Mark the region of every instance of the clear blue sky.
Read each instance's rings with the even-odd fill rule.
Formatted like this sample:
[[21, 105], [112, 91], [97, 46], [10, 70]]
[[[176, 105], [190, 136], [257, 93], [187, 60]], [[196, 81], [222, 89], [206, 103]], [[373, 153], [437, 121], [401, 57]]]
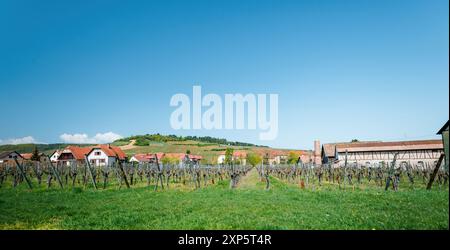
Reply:
[[[61, 134], [86, 134], [91, 137], [98, 133], [112, 132], [125, 136], [157, 132], [184, 135], [208, 135], [284, 148], [312, 148], [314, 138], [324, 142], [347, 141], [356, 138], [363, 140], [399, 140], [439, 138], [433, 134], [448, 120], [449, 108], [449, 8], [447, 0], [413, 0], [263, 1], [48, 1], [1, 0], [0, 5], [0, 66], [1, 104], [0, 142], [5, 143], [28, 136], [39, 142], [61, 142]], [[194, 84], [201, 85], [204, 93], [279, 93], [279, 131], [277, 141], [263, 142], [258, 140], [258, 131], [197, 130], [176, 132], [170, 128], [169, 117], [174, 108], [169, 106], [170, 97], [177, 92], [191, 94]]]

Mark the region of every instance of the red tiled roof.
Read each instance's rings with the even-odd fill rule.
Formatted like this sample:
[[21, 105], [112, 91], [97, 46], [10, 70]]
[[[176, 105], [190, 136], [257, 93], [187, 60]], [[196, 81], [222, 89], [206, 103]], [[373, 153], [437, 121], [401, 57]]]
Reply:
[[76, 160], [84, 160], [86, 155], [91, 151], [93, 147], [81, 147], [73, 146], [69, 146], [65, 148], [70, 151]]
[[32, 158], [31, 157], [34, 155], [31, 153], [24, 153], [20, 154], [23, 158], [28, 160]]
[[335, 148], [336, 144], [324, 144], [322, 145], [323, 149], [323, 154], [327, 157], [334, 157], [335, 155]]
[[192, 160], [201, 160], [203, 157], [199, 155], [189, 155], [189, 158]]
[[117, 156], [119, 159], [123, 160], [127, 157], [125, 153], [118, 147], [116, 146], [102, 145], [102, 149], [104, 148], [108, 148], [114, 152], [116, 154], [113, 156]]
[[273, 150], [270, 152], [271, 156], [287, 156], [288, 154], [289, 153], [282, 150]]
[[164, 157], [165, 153], [162, 153], [160, 152], [155, 154], [158, 160], [162, 159]]
[[154, 161], [155, 157], [155, 154], [148, 153], [146, 154], [135, 154], [134, 156], [138, 161], [143, 162], [148, 162], [153, 159]]
[[296, 151], [301, 155], [313, 156], [314, 155], [314, 151], [300, 150], [301, 151]]
[[287, 156], [288, 154], [288, 152], [284, 150], [272, 149], [257, 149], [256, 151], [260, 156], [265, 157], [266, 155], [267, 154], [270, 159], [272, 159], [278, 156]]
[[162, 158], [166, 157], [171, 158], [176, 158], [181, 160], [184, 159], [184, 158], [186, 154], [182, 153], [165, 153], [162, 157]]
[[246, 158], [247, 156], [247, 152], [243, 151], [234, 151], [233, 154], [234, 157], [241, 158]]
[[101, 149], [107, 156], [112, 157], [116, 157], [121, 160], [123, 160], [126, 158], [126, 154], [118, 147], [109, 145], [108, 145], [103, 144], [92, 147], [88, 154], [94, 149]]

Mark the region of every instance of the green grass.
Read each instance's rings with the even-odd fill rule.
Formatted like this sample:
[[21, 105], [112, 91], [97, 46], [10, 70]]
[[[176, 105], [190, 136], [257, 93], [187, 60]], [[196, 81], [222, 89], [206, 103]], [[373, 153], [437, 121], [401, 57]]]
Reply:
[[120, 140], [113, 142], [112, 145], [117, 146], [124, 146], [130, 143], [129, 141], [121, 141]]
[[380, 188], [348, 190], [326, 189], [301, 189], [292, 184], [287, 184], [271, 176], [271, 190], [264, 190], [265, 185], [254, 173], [234, 190], [230, 190], [228, 180], [197, 190], [182, 190], [173, 188], [156, 192], [144, 186], [118, 190], [116, 186], [103, 190], [97, 190], [80, 188], [60, 190], [55, 186], [49, 189], [42, 187], [29, 191], [23, 183], [15, 189], [8, 186], [0, 187], [0, 229], [7, 229], [369, 229], [448, 229], [449, 211], [449, 203], [448, 188], [436, 189], [429, 191], [423, 189], [392, 191], [385, 192]]

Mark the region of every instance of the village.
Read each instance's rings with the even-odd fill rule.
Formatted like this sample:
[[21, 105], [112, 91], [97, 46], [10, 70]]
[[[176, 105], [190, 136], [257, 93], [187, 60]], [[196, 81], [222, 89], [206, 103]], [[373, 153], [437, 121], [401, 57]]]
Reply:
[[[314, 165], [331, 164], [335, 166], [340, 166], [345, 163], [350, 163], [367, 166], [375, 166], [383, 162], [387, 163], [393, 160], [396, 154], [399, 164], [410, 164], [418, 168], [436, 165], [442, 154], [448, 155], [448, 141], [449, 121], [436, 133], [442, 135], [442, 139], [428, 140], [398, 141], [359, 141], [321, 144], [318, 140], [314, 142], [314, 150], [302, 150], [295, 154], [290, 154], [288, 150], [262, 149], [256, 153], [263, 163], [269, 165], [274, 165], [300, 163], [310, 163]], [[116, 146], [109, 144], [102, 144], [82, 147], [73, 145], [55, 151], [49, 155], [39, 152], [38, 158], [33, 152], [21, 153], [14, 151], [0, 152], [0, 164], [14, 163], [15, 158], [19, 161], [49, 161], [57, 165], [69, 166], [85, 164], [87, 160], [91, 166], [110, 166], [117, 162], [141, 164], [156, 163], [168, 163], [182, 166], [186, 159], [195, 164], [200, 164], [203, 159], [202, 155], [191, 154], [190, 152], [172, 152], [140, 153], [128, 155], [124, 151], [124, 147]], [[251, 153], [245, 150], [233, 150], [230, 156], [232, 164], [248, 166], [247, 158]], [[226, 164], [226, 152], [219, 154], [214, 162], [207, 162], [207, 164]], [[446, 145], [446, 149], [444, 153], [444, 145]]]

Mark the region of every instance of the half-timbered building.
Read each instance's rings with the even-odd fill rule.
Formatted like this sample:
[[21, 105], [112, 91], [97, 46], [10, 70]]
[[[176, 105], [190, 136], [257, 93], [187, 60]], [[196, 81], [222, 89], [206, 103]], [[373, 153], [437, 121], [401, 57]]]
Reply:
[[402, 163], [402, 162], [409, 163], [416, 166], [424, 165], [435, 164], [443, 152], [443, 145], [442, 140], [418, 140], [414, 141], [406, 141], [384, 142], [380, 141], [366, 142], [336, 143], [324, 144], [322, 148], [322, 163], [332, 163], [340, 165], [344, 164], [345, 160], [349, 163], [357, 163], [363, 165], [371, 165], [383, 162], [387, 163], [393, 160], [395, 155], [397, 154], [397, 162]]

